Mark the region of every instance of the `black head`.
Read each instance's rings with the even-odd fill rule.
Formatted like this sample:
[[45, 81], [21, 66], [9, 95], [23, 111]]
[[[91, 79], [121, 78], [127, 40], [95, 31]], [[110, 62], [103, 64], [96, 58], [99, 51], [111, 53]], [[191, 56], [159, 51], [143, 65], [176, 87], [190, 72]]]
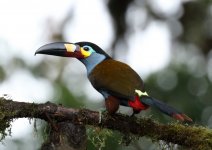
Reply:
[[106, 58], [112, 58], [103, 50], [101, 49], [103, 48], [101, 48], [97, 45], [91, 42], [81, 41], [83, 42], [78, 42], [74, 44], [76, 44], [80, 46], [80, 47], [89, 46], [97, 53], [102, 54], [106, 56]]

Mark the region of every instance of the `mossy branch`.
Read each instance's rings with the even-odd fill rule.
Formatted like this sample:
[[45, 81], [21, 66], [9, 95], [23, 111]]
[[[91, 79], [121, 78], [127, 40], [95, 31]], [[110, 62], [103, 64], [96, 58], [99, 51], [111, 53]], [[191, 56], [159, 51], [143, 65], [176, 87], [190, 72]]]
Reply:
[[[145, 136], [150, 138], [154, 141], [158, 141], [161, 140], [177, 144], [193, 149], [212, 149], [212, 130], [203, 127], [195, 126], [191, 126], [179, 124], [172, 124], [166, 125], [158, 123], [149, 118], [141, 118], [131, 117], [124, 115], [120, 114], [116, 114], [111, 116], [106, 113], [101, 116], [99, 112], [93, 111], [86, 109], [76, 109], [68, 108], [48, 102], [44, 104], [40, 104], [20, 102], [13, 101], [0, 98], [0, 121], [2, 125], [6, 125], [2, 122], [7, 122], [15, 118], [22, 118], [26, 117], [31, 118], [39, 118], [44, 120], [49, 121], [49, 117], [54, 120], [59, 122], [64, 121], [70, 121], [75, 124], [79, 124], [96, 126], [103, 128], [107, 128], [112, 130], [116, 130], [125, 134], [133, 134], [140, 137]], [[0, 127], [1, 130], [6, 128], [8, 126]]]

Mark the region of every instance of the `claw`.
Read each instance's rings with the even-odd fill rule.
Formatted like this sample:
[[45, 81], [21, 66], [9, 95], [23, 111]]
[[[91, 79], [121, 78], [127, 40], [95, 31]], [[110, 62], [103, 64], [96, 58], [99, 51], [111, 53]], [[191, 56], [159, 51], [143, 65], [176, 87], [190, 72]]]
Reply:
[[102, 112], [103, 111], [99, 110], [99, 122], [97, 123], [101, 124], [102, 120]]
[[102, 122], [102, 114], [106, 112], [107, 112], [104, 108], [100, 108], [102, 109], [98, 110], [99, 114], [99, 122], [97, 123], [101, 124]]

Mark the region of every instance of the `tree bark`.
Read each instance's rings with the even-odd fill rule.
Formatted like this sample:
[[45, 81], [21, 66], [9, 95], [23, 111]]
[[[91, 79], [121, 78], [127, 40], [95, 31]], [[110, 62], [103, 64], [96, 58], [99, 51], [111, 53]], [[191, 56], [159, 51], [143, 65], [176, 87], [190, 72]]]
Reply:
[[[74, 128], [80, 128], [85, 131], [85, 125], [99, 126], [100, 127], [118, 131], [126, 135], [129, 134], [133, 134], [140, 137], [145, 136], [150, 138], [154, 141], [162, 140], [168, 143], [174, 143], [192, 149], [212, 149], [212, 130], [203, 127], [197, 126], [192, 125], [192, 126], [180, 124], [179, 123], [171, 124], [166, 125], [158, 123], [149, 118], [139, 118], [126, 116], [121, 114], [109, 115], [106, 113], [100, 115], [100, 112], [93, 111], [86, 109], [76, 109], [68, 108], [48, 102], [44, 104], [40, 104], [20, 102], [13, 101], [0, 98], [0, 123], [9, 121], [14, 118], [21, 118], [25, 117], [34, 118], [39, 118], [45, 120], [51, 124], [52, 120], [57, 122], [56, 126], [60, 127], [63, 122], [70, 122], [73, 129], [68, 126], [61, 130], [66, 132], [70, 130], [70, 135], [67, 136], [67, 141], [72, 133], [74, 137], [75, 133], [72, 132]], [[81, 144], [80, 140], [75, 139], [75, 144]], [[84, 135], [82, 134], [82, 138], [86, 139]], [[84, 132], [80, 131], [79, 134]], [[83, 141], [82, 144], [86, 144]]]
[[63, 122], [55, 123], [55, 125], [57, 128], [58, 129], [54, 129], [54, 127], [51, 127], [50, 130], [51, 130], [47, 140], [42, 145], [41, 150], [86, 150], [86, 143], [87, 139], [86, 134], [86, 129], [84, 125], [74, 124], [68, 121]]

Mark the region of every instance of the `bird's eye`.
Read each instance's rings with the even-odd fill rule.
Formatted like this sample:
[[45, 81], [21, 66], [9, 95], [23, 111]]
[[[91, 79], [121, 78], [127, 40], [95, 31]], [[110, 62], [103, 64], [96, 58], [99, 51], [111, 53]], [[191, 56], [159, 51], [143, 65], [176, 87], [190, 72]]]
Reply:
[[91, 49], [87, 46], [85, 46], [82, 48], [86, 51], [89, 51]]

